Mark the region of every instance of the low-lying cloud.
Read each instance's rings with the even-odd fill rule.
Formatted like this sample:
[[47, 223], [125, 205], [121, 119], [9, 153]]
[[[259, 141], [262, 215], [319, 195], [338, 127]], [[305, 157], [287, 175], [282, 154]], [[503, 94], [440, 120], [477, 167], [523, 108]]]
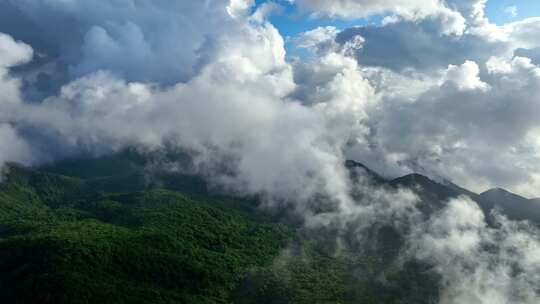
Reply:
[[[67, 153], [87, 152], [97, 154], [110, 153], [131, 146], [139, 146], [150, 150], [172, 145], [192, 151], [200, 168], [212, 168], [214, 163], [229, 161], [227, 175], [211, 176], [228, 188], [248, 194], [261, 194], [277, 201], [290, 201], [305, 202], [319, 192], [345, 202], [348, 184], [340, 149], [342, 138], [333, 134], [339, 129], [326, 123], [330, 110], [313, 108], [291, 100], [287, 97], [295, 88], [292, 66], [286, 62], [282, 38], [271, 24], [244, 16], [229, 16], [230, 31], [227, 35], [217, 36], [203, 52], [206, 58], [199, 72], [187, 81], [168, 86], [151, 83], [129, 82], [112, 71], [97, 71], [63, 85], [56, 96], [51, 96], [38, 103], [29, 103], [16, 97], [12, 100], [2, 99], [0, 106], [0, 121], [11, 126], [8, 147], [16, 147], [15, 142], [28, 142], [35, 147], [37, 160], [45, 161], [65, 157]], [[223, 2], [222, 9], [226, 11], [227, 3]], [[22, 161], [19, 159], [5, 159], [11, 161]], [[335, 108], [331, 114], [338, 115]], [[329, 94], [329, 104], [333, 101]]]
[[[535, 98], [540, 92], [540, 70], [533, 55], [539, 46], [535, 41], [539, 22], [535, 18], [503, 26], [492, 25], [482, 12], [485, 1], [388, 1], [296, 1], [297, 5], [321, 15], [356, 16], [386, 12], [394, 14], [381, 25], [348, 29], [320, 28], [300, 35], [292, 41], [313, 55], [289, 61], [280, 32], [265, 18], [269, 7], [255, 7], [253, 1], [105, 1], [89, 4], [82, 1], [41, 1], [27, 0], [0, 2], [0, 44], [0, 162], [42, 163], [86, 153], [101, 155], [132, 147], [157, 151], [171, 146], [191, 153], [198, 171], [233, 193], [262, 196], [269, 207], [286, 204], [305, 217], [307, 226], [331, 227], [341, 231], [354, 228], [361, 239], [364, 230], [377, 222], [412, 226], [405, 255], [433, 264], [433, 270], [444, 276], [441, 303], [537, 303], [539, 294], [533, 283], [539, 279], [538, 242], [534, 228], [498, 217], [499, 229], [487, 225], [484, 214], [467, 198], [454, 199], [430, 219], [420, 220], [416, 194], [406, 189], [390, 190], [352, 182], [343, 163], [350, 156], [390, 175], [416, 171], [451, 180], [477, 190], [498, 185], [532, 196], [540, 196], [538, 103]], [[38, 90], [46, 79], [57, 86], [55, 90]], [[325, 212], [319, 210], [315, 197], [330, 202]], [[350, 194], [363, 192], [362, 200]]]
[[517, 223], [509, 221], [503, 216], [494, 214], [498, 228], [488, 227], [483, 213], [475, 202], [466, 197], [451, 199], [446, 207], [428, 221], [415, 226], [409, 240], [409, 254], [422, 261], [427, 261], [433, 265], [433, 270], [442, 276], [442, 293], [439, 303], [444, 304], [473, 303], [538, 303], [540, 296], [537, 289], [537, 283], [540, 278], [540, 261], [539, 257], [540, 243], [537, 230], [525, 223]]

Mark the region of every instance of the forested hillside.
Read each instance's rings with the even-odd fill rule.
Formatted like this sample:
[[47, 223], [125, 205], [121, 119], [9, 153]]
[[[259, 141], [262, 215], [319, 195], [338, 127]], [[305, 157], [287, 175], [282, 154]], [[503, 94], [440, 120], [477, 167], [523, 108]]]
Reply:
[[[200, 176], [158, 170], [148, 171], [148, 162], [132, 152], [96, 159], [69, 161], [34, 169], [26, 168], [13, 164], [7, 166], [0, 188], [0, 303], [237, 303], [241, 304], [382, 303], [438, 303], [440, 279], [429, 263], [399, 259], [404, 235], [394, 227], [382, 224], [372, 226], [360, 244], [355, 235], [342, 236], [339, 243], [332, 229], [309, 229], [293, 218], [279, 216], [260, 207], [256, 198], [231, 197], [210, 189]], [[477, 196], [458, 187], [440, 184], [420, 175], [411, 175], [389, 181], [357, 163], [347, 162], [354, 181], [365, 173], [375, 184], [391, 188], [407, 187], [415, 189], [421, 200], [419, 210], [428, 216], [444, 207], [448, 198], [465, 195]]]

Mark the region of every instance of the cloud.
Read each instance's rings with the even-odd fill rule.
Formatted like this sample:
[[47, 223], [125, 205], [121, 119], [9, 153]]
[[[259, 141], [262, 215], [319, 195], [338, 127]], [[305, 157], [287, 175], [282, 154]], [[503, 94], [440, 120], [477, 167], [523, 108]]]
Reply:
[[[99, 2], [22, 0], [0, 2], [0, 28], [11, 35], [0, 34], [0, 163], [11, 161], [33, 164], [85, 153], [100, 155], [132, 147], [147, 151], [178, 149], [192, 154], [196, 169], [211, 181], [234, 193], [262, 196], [269, 207], [287, 205], [304, 218], [308, 226], [336, 229], [340, 238], [352, 231], [360, 243], [373, 225], [411, 226], [408, 255], [433, 264], [435, 271], [443, 275], [443, 304], [480, 301], [538, 303], [532, 282], [538, 282], [538, 241], [530, 228], [498, 217], [499, 229], [490, 228], [478, 207], [465, 197], [454, 200], [428, 220], [419, 219], [418, 198], [411, 190], [377, 188], [364, 179], [353, 185], [344, 166], [345, 155], [369, 162], [369, 166], [395, 173], [414, 170], [451, 179], [476, 189], [499, 184], [535, 196], [540, 186], [539, 104], [534, 97], [540, 95], [540, 69], [531, 59], [514, 55], [535, 53], [539, 20], [530, 19], [499, 27], [488, 22], [483, 13], [484, 1], [423, 1], [297, 1], [299, 6], [326, 14], [347, 17], [384, 12], [396, 13], [381, 25], [352, 28], [341, 32], [332, 27], [320, 28], [299, 35], [293, 42], [313, 52], [310, 58], [287, 60], [283, 37], [266, 18], [270, 6], [255, 7], [252, 1], [103, 1]], [[25, 99], [26, 83], [46, 74], [54, 78], [57, 72], [66, 76], [57, 79], [59, 91], [33, 103]], [[508, 265], [517, 267], [518, 273], [510, 272]], [[15, 41], [10, 35], [29, 44]]]
[[[467, 26], [462, 35], [444, 35], [442, 23], [431, 17], [416, 21], [397, 18], [378, 26], [369, 25], [351, 28], [337, 33], [331, 28], [320, 28], [297, 36], [298, 45], [311, 49], [319, 58], [338, 53], [354, 57], [359, 65], [360, 76], [374, 90], [362, 109], [364, 117], [361, 123], [365, 132], [353, 134], [344, 152], [348, 157], [360, 160], [388, 175], [395, 175], [413, 171], [425, 173], [435, 178], [447, 178], [478, 191], [495, 186], [507, 187], [524, 195], [535, 197], [540, 195], [536, 174], [540, 169], [537, 165], [538, 145], [531, 139], [537, 131], [537, 124], [530, 114], [539, 112], [533, 97], [537, 95], [538, 72], [536, 51], [539, 47], [534, 36], [539, 32], [537, 17], [501, 26], [493, 25], [484, 15], [485, 1], [450, 1], [447, 6], [467, 17]], [[318, 87], [314, 81], [302, 91], [315, 93], [310, 87]], [[297, 76], [296, 81], [302, 89], [302, 79]], [[317, 73], [312, 71], [311, 78], [316, 79]]]
[[503, 54], [507, 52], [508, 45], [498, 40], [490, 39], [490, 35], [481, 35], [471, 32], [467, 32], [462, 35], [456, 36], [441, 35], [441, 25], [432, 20], [428, 19], [418, 22], [402, 20], [381, 26], [366, 26], [347, 29], [338, 34], [336, 40], [339, 44], [344, 44], [358, 36], [362, 37], [365, 41], [362, 48], [358, 49], [356, 53], [357, 60], [363, 65], [370, 66], [384, 67], [401, 72], [408, 69], [413, 69], [428, 73], [445, 67], [449, 64], [460, 64], [467, 60], [482, 62], [488, 59], [491, 54]]
[[490, 61], [488, 77], [479, 78], [477, 65], [470, 61], [458, 66], [451, 66], [444, 72], [440, 82], [413, 99], [393, 98], [385, 99], [377, 109], [369, 113], [373, 135], [370, 140], [375, 154], [386, 155], [386, 161], [409, 168], [415, 171], [424, 170], [427, 174], [449, 178], [473, 189], [481, 191], [488, 186], [499, 185], [520, 191], [531, 196], [536, 196], [538, 187], [533, 176], [539, 169], [536, 159], [539, 146], [527, 139], [539, 127], [535, 115], [540, 109], [534, 97], [539, 93], [539, 68], [525, 58], [517, 57], [511, 61]]
[[[300, 164], [307, 161], [292, 156], [315, 150], [313, 163], [298, 171], [305, 176], [327, 158], [335, 168], [346, 156], [370, 160], [372, 167], [395, 174], [414, 170], [448, 178], [478, 190], [494, 185], [509, 187], [530, 195], [538, 195], [537, 144], [533, 139], [537, 125], [531, 114], [539, 111], [531, 97], [537, 94], [537, 67], [525, 58], [511, 58], [517, 50], [534, 50], [535, 20], [526, 20], [500, 27], [489, 24], [483, 14], [484, 1], [448, 1], [446, 7], [464, 16], [468, 26], [462, 35], [445, 35], [440, 15], [414, 20], [401, 17], [383, 25], [354, 28], [340, 32], [330, 26], [306, 32], [295, 39], [297, 45], [314, 51], [314, 57], [305, 62], [287, 62], [282, 37], [248, 1], [182, 3], [165, 1], [158, 6], [148, 2], [106, 2], [90, 7], [81, 2], [41, 2], [25, 0], [25, 6], [11, 1], [0, 4], [22, 15], [23, 28], [30, 31], [43, 22], [45, 14], [55, 16], [51, 22], [43, 25], [44, 36], [52, 36], [48, 45], [28, 35], [46, 55], [36, 50], [38, 63], [43, 56], [66, 64], [74, 79], [60, 88], [59, 93], [36, 104], [21, 101], [21, 80], [4, 70], [4, 100], [0, 116], [10, 131], [35, 148], [43, 161], [82, 151], [104, 153], [135, 144], [155, 148], [170, 142], [195, 150], [208, 159], [211, 151], [234, 158], [246, 180], [225, 182], [248, 188], [248, 193], [273, 193], [272, 187], [283, 187], [268, 176], [257, 185], [251, 185], [257, 170], [267, 168], [257, 163], [255, 150], [263, 156], [265, 146], [274, 155], [284, 154]], [[29, 60], [31, 48], [12, 42], [4, 44], [12, 48], [4, 66], [19, 64]], [[296, 142], [304, 143], [303, 152], [275, 152], [286, 143], [293, 147]], [[61, 40], [52, 28], [72, 22]], [[346, 193], [347, 179], [335, 178], [341, 193]], [[298, 126], [285, 138], [279, 125]], [[178, 20], [200, 28], [192, 33], [180, 26]], [[238, 138], [256, 138], [259, 133], [266, 143], [253, 139], [251, 146]], [[181, 77], [166, 72], [172, 67], [186, 74]], [[220, 26], [210, 26], [199, 19], [210, 19]], [[170, 48], [159, 48], [167, 40], [173, 41]], [[172, 28], [161, 26], [169, 21]], [[280, 146], [269, 145], [275, 140]], [[491, 149], [499, 151], [494, 157]], [[490, 35], [479, 35], [486, 30]]]
[[357, 59], [362, 65], [384, 67], [401, 72], [408, 69], [413, 69], [428, 73], [436, 69], [444, 68], [449, 64], [460, 64], [467, 60], [483, 63], [493, 56], [502, 56], [511, 57], [517, 49], [529, 50], [540, 47], [534, 37], [538, 30], [538, 18], [530, 18], [520, 21], [498, 26], [490, 22], [484, 13], [485, 1], [465, 1], [448, 1], [447, 6], [464, 17], [465, 21], [461, 30], [452, 32], [441, 16], [424, 17], [416, 20], [395, 16], [390, 16], [384, 19], [382, 25], [371, 25], [354, 27], [344, 30], [336, 35], [336, 43], [344, 44], [360, 35], [364, 40], [363, 48], [359, 48], [356, 54]]
[[326, 27], [319, 27], [315, 29], [305, 32], [301, 33], [293, 39], [294, 42], [297, 47], [307, 49], [316, 52], [322, 51], [322, 52], [326, 53], [332, 50], [336, 47], [336, 37], [339, 32], [337, 28], [330, 26]]
[[[313, 50], [317, 56], [313, 70], [301, 63], [292, 66], [282, 61], [280, 69], [289, 69], [294, 79], [278, 76], [266, 78], [282, 84], [279, 89], [307, 105], [317, 104], [317, 110], [334, 117], [332, 123], [339, 122], [343, 131], [345, 123], [352, 123], [354, 131], [341, 141], [360, 144], [385, 142], [385, 139], [365, 139], [366, 134], [376, 131], [377, 136], [383, 134], [371, 121], [383, 118], [378, 114], [367, 113], [367, 108], [376, 108], [383, 95], [385, 100], [400, 95], [409, 100], [420, 96], [422, 92], [438, 86], [441, 81], [448, 86], [461, 81], [457, 89], [489, 88], [491, 76], [485, 69], [485, 63], [493, 56], [508, 58], [514, 52], [526, 55], [534, 51], [535, 20], [528, 20], [496, 28], [487, 22], [483, 12], [484, 1], [447, 1], [445, 8], [462, 15], [468, 27], [450, 36], [444, 15], [434, 14], [413, 18], [402, 15], [378, 27], [371, 26], [349, 29], [339, 33], [333, 28], [323, 28], [304, 33], [295, 40], [298, 45]], [[164, 1], [158, 5], [149, 2], [117, 1], [106, 1], [97, 6], [88, 6], [81, 1], [63, 2], [45, 2], [26, 0], [21, 2], [9, 1], [0, 4], [7, 20], [16, 15], [18, 21], [4, 24], [3, 30], [28, 38], [28, 42], [36, 45], [38, 55], [36, 63], [53, 61], [52, 68], [41, 68], [42, 73], [20, 75], [27, 83], [54, 78], [64, 70], [74, 79], [107, 69], [113, 79], [127, 80], [126, 85], [133, 85], [132, 81], [139, 81], [138, 86], [153, 87], [146, 82], [154, 82], [160, 85], [193, 82], [219, 56], [227, 57], [240, 73], [228, 66], [224, 69], [247, 79], [273, 67], [286, 53], [280, 45], [270, 57], [258, 52], [258, 48], [247, 48], [254, 53], [237, 56], [238, 50], [231, 41], [229, 55], [222, 52], [220, 38], [226, 34], [241, 40], [250, 27], [239, 26], [239, 20], [249, 18], [256, 23], [264, 23], [264, 14], [254, 19], [251, 1], [179, 3], [172, 1]], [[402, 11], [421, 6], [415, 1], [389, 1], [385, 2], [355, 1], [335, 3], [306, 1], [297, 5], [328, 10], [338, 10], [342, 7], [362, 8], [367, 12], [384, 9]], [[434, 145], [428, 152], [415, 149], [411, 151], [389, 151], [381, 156], [392, 161], [439, 155]], [[473, 61], [479, 69], [477, 75], [465, 71], [467, 66], [473, 67]], [[450, 175], [460, 181], [471, 172]], [[256, 65], [243, 56], [260, 56]], [[506, 180], [496, 178], [479, 184], [485, 185]], [[60, 37], [54, 29], [59, 27], [67, 29]], [[351, 63], [349, 56], [354, 53], [358, 63]], [[523, 174], [512, 174], [518, 180], [523, 182]], [[334, 118], [349, 112], [346, 120]], [[30, 35], [39, 28], [44, 35]], [[255, 44], [264, 42], [265, 38], [251, 40]], [[442, 6], [438, 3], [433, 5], [435, 12]], [[383, 120], [376, 125], [387, 126], [387, 121]], [[278, 97], [282, 100], [290, 97], [285, 94]], [[12, 94], [19, 94], [17, 89], [11, 89]], [[443, 149], [447, 154], [455, 149]], [[470, 74], [471, 78], [459, 78]], [[472, 64], [462, 66], [465, 61]], [[448, 65], [455, 66], [446, 71]], [[500, 174], [509, 170], [500, 170]]]
[[69, 80], [100, 70], [105, 69], [131, 81], [148, 81], [169, 84], [187, 80], [194, 75], [204, 59], [203, 49], [207, 49], [216, 37], [234, 29], [234, 19], [230, 18], [229, 13], [240, 14], [241, 10], [250, 9], [251, 1], [235, 1], [229, 4], [227, 0], [205, 1], [177, 1], [163, 0], [157, 1], [109, 0], [91, 4], [85, 1], [52, 1], [24, 0], [22, 1], [1, 1], [0, 6], [0, 19], [8, 20], [2, 24], [2, 31], [19, 37], [35, 47], [37, 52], [41, 54], [46, 62], [54, 62], [59, 66], [53, 73], [67, 72]]
[[428, 20], [438, 24], [440, 33], [447, 35], [460, 35], [464, 33], [467, 26], [471, 26], [480, 27], [488, 23], [484, 13], [485, 4], [488, 0], [452, 0], [442, 1], [436, 0], [428, 1], [406, 0], [388, 0], [382, 1], [362, 0], [329, 1], [313, 0], [296, 0], [295, 2], [300, 9], [310, 11], [316, 16], [325, 16], [345, 18], [361, 18], [376, 15], [387, 15], [382, 22], [387, 23], [392, 23], [398, 21], [406, 21], [416, 23]]
[[[16, 130], [9, 124], [3, 122], [0, 126], [0, 164], [4, 164], [5, 162], [30, 163], [34, 160], [33, 152], [30, 145], [20, 137]], [[1, 171], [2, 166], [0, 166]], [[0, 178], [1, 180], [1, 173]]]
[[9, 71], [10, 68], [16, 66], [29, 62], [33, 55], [33, 51], [31, 47], [23, 43], [15, 41], [12, 37], [2, 33], [0, 33], [0, 91], [2, 94], [0, 102], [4, 103], [13, 102], [17, 102], [21, 99], [20, 92], [21, 82], [17, 79], [10, 76]]
[[442, 277], [442, 288], [440, 304], [474, 303], [538, 303], [540, 297], [536, 291], [536, 283], [539, 278], [540, 268], [538, 231], [524, 223], [514, 223], [501, 216], [495, 215], [495, 220], [500, 228], [496, 229], [487, 225], [483, 213], [475, 203], [466, 197], [452, 199], [445, 208], [423, 224], [416, 225], [409, 238], [410, 253], [417, 259], [432, 263], [434, 271]]
[[31, 59], [33, 55], [33, 51], [31, 47], [23, 43], [17, 42], [11, 37], [5, 34], [0, 33], [0, 67], [5, 69], [11, 67], [25, 63], [26, 63]]
[[489, 88], [488, 84], [487, 84], [480, 79], [479, 74], [480, 73], [479, 66], [475, 62], [469, 61], [465, 61], [461, 66], [449, 65], [448, 69], [445, 72], [442, 82], [444, 84], [448, 84], [455, 85], [458, 89], [463, 91], [472, 90], [488, 90]]
[[[21, 97], [20, 90], [21, 84], [20, 80], [13, 78], [9, 75], [9, 68], [26, 63], [31, 59], [33, 52], [32, 48], [25, 44], [16, 41], [10, 36], [0, 33], [0, 109], [5, 105], [17, 104], [21, 102]], [[33, 152], [27, 142], [20, 137], [11, 119], [9, 112], [4, 112], [0, 114], [0, 168], [6, 162], [12, 162], [31, 163], [33, 160]]]
[[[197, 74], [187, 81], [168, 86], [153, 83], [128, 81], [112, 71], [91, 72], [62, 86], [58, 95], [49, 97], [38, 103], [20, 101], [0, 104], [0, 116], [22, 131], [21, 138], [30, 142], [41, 161], [55, 159], [82, 152], [98, 154], [109, 153], [133, 146], [151, 150], [173, 147], [190, 151], [200, 172], [227, 189], [247, 195], [261, 195], [273, 203], [295, 204], [297, 211], [307, 212], [314, 196], [321, 195], [331, 198], [335, 205], [346, 204], [350, 199], [348, 192], [349, 184], [340, 147], [343, 140], [340, 128], [330, 125], [327, 117], [339, 114], [340, 106], [334, 106], [334, 95], [341, 94], [340, 87], [329, 87], [328, 97], [321, 109], [288, 99], [296, 87], [293, 76], [293, 68], [285, 59], [284, 41], [275, 28], [264, 20], [234, 14], [229, 16], [231, 28], [228, 34], [217, 36], [207, 48], [200, 50], [205, 58]], [[102, 30], [96, 29], [88, 32], [99, 41], [90, 44], [103, 45], [106, 50], [110, 41]], [[353, 77], [356, 62], [349, 60], [352, 66], [347, 73]], [[341, 85], [343, 75], [338, 75], [335, 86]], [[227, 170], [214, 170], [225, 165]], [[341, 98], [338, 103], [350, 101]]]
[[516, 46], [516, 48], [520, 48], [529, 49], [536, 48], [540, 47], [540, 43], [537, 39], [533, 39], [540, 29], [540, 18], [536, 17], [532, 17], [519, 21], [507, 24], [501, 27], [501, 28], [505, 33], [509, 42]]
[[[446, 7], [464, 16], [469, 27], [460, 35], [445, 35], [440, 15], [414, 20], [401, 17], [380, 26], [359, 27], [340, 32], [330, 26], [307, 32], [294, 39], [297, 44], [314, 52], [314, 57], [306, 62], [287, 63], [281, 36], [248, 1], [179, 4], [166, 1], [158, 6], [145, 2], [106, 2], [91, 8], [82, 2], [58, 3], [26, 0], [25, 8], [13, 1], [1, 4], [20, 13], [28, 30], [40, 22], [38, 17], [47, 14], [58, 16], [51, 24], [60, 25], [67, 15], [74, 24], [65, 34], [66, 39], [50, 39], [56, 47], [41, 48], [51, 51], [57, 48], [55, 60], [71, 62], [68, 69], [84, 76], [64, 85], [57, 96], [51, 96], [38, 105], [21, 104], [5, 111], [4, 118], [28, 141], [36, 142], [42, 158], [49, 159], [81, 150], [103, 153], [130, 145], [162, 146], [165, 141], [179, 141], [180, 145], [205, 150], [207, 146], [228, 151], [258, 119], [276, 119], [280, 116], [306, 121], [306, 130], [298, 130], [297, 138], [304, 132], [328, 152], [336, 153], [333, 162], [337, 164], [344, 156], [370, 160], [371, 165], [379, 170], [396, 174], [414, 170], [446, 177], [476, 189], [497, 185], [518, 189], [526, 194], [535, 195], [536, 147], [530, 139], [536, 127], [527, 114], [537, 110], [526, 96], [536, 94], [534, 66], [522, 60], [511, 61], [514, 49], [533, 50], [532, 38], [536, 21], [529, 20], [494, 28], [483, 15], [484, 1], [448, 1]], [[160, 53], [159, 41], [174, 40], [172, 50], [181, 44], [172, 38], [186, 30], [173, 23], [173, 31], [163, 31], [159, 25], [173, 17], [202, 28], [182, 36], [182, 45], [197, 45], [196, 50], [174, 55]], [[169, 63], [186, 60], [191, 68], [177, 70], [190, 71], [185, 76], [156, 82], [152, 75], [168, 76]], [[229, 126], [219, 114], [230, 112], [214, 99], [226, 100], [239, 116], [231, 114], [240, 123]], [[479, 145], [500, 150], [496, 162], [483, 161], [490, 152]], [[221, 25], [216, 27], [201, 25], [201, 13]], [[216, 92], [218, 88], [224, 92], [246, 91], [250, 94], [233, 93], [217, 97], [205, 91]], [[272, 105], [277, 101], [296, 115], [273, 114], [284, 110]], [[134, 12], [134, 5], [143, 5], [150, 13]], [[250, 109], [258, 106], [271, 114], [252, 113]], [[44, 32], [53, 36], [52, 25], [44, 24]], [[244, 122], [244, 116], [253, 116], [253, 122]], [[508, 99], [517, 100], [509, 111]], [[196, 107], [186, 100], [198, 101], [201, 107]], [[10, 91], [20, 95], [18, 84]], [[500, 68], [495, 68], [494, 58], [499, 58]], [[244, 100], [254, 101], [235, 104], [232, 100]], [[193, 129], [194, 134], [183, 134], [185, 129]], [[202, 114], [181, 116], [192, 111]], [[510, 165], [519, 159], [519, 168]], [[162, 121], [156, 123], [154, 117], [163, 117]], [[483, 31], [490, 31], [490, 35], [479, 35]], [[258, 128], [274, 126], [262, 124]], [[176, 10], [181, 4], [184, 11]], [[21, 81], [11, 78], [12, 83]]]
[[523, 57], [531, 59], [533, 63], [537, 65], [540, 64], [540, 47], [536, 48], [528, 49], [520, 48], [515, 50], [515, 55], [519, 57]]
[[409, 0], [386, 0], [382, 1], [364, 0], [327, 1], [319, 0], [296, 0], [295, 3], [301, 8], [313, 11], [320, 14], [327, 14], [331, 16], [354, 17], [365, 17], [376, 14], [389, 13], [407, 14], [411, 15], [418, 14], [427, 14], [437, 12], [446, 7], [440, 1], [436, 0], [425, 1]]
[[513, 5], [514, 6], [509, 6], [505, 8], [504, 7], [504, 12], [506, 13], [509, 18], [514, 18], [518, 16], [518, 10], [517, 6]]

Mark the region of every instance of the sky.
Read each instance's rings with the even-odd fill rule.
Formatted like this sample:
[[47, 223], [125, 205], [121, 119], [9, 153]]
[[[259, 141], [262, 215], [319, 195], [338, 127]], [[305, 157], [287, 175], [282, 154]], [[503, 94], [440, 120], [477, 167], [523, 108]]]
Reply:
[[[342, 30], [356, 26], [375, 25], [380, 25], [384, 18], [391, 14], [390, 12], [365, 16], [360, 18], [354, 17], [346, 17], [331, 15], [314, 16], [312, 12], [300, 9], [294, 3], [287, 0], [274, 0], [273, 3], [279, 4], [280, 8], [270, 15], [269, 19], [284, 37], [286, 42], [285, 46], [289, 56], [307, 56], [304, 50], [296, 48], [294, 44], [289, 41], [298, 34], [320, 27], [332, 26]], [[485, 13], [490, 21], [498, 25], [514, 22], [533, 17], [540, 16], [540, 1], [528, 0], [490, 0], [486, 2]], [[267, 0], [256, 0], [256, 5], [260, 5], [267, 2]]]
[[[298, 11], [295, 5], [290, 3], [287, 1], [283, 1], [279, 2], [275, 2], [280, 4], [282, 8], [270, 16], [269, 19], [284, 37], [293, 37], [300, 33], [322, 26], [334, 26], [341, 29], [348, 28], [354, 26], [372, 23], [379, 23], [381, 19], [380, 16], [374, 16], [360, 19], [356, 18], [346, 18], [326, 17], [318, 18], [310, 16], [310, 13]], [[258, 0], [256, 4], [260, 5], [266, 2], [266, 0]]]
[[[359, 26], [369, 24], [379, 24], [387, 14], [375, 15], [362, 18], [341, 18], [334, 16], [325, 16], [321, 18], [315, 18], [308, 12], [302, 11], [298, 11], [295, 5], [286, 0], [276, 1], [282, 8], [269, 18], [284, 37], [293, 37], [298, 34], [321, 26], [334, 26], [340, 29], [344, 29], [355, 26]], [[531, 17], [540, 16], [540, 1], [530, 0], [489, 0], [486, 4], [485, 11], [488, 18], [493, 22], [500, 25], [525, 19]], [[258, 6], [267, 0], [256, 0]]]
[[500, 25], [506, 23], [524, 19], [526, 18], [540, 16], [540, 2], [533, 0], [491, 0], [487, 2], [486, 11], [486, 15], [494, 22]]
[[[355, 0], [333, 1], [311, 0], [208, 0], [195, 3], [190, 1], [108, 0], [94, 6], [82, 1], [7, 0], [0, 2], [0, 13], [2, 94], [0, 128], [6, 143], [1, 147], [0, 163], [8, 161], [37, 164], [86, 153], [101, 155], [132, 146], [151, 150], [173, 145], [202, 154], [201, 167], [209, 166], [213, 148], [220, 152], [214, 158], [231, 157], [239, 161], [235, 169], [244, 180], [227, 181], [248, 187], [247, 192], [281, 192], [283, 184], [258, 174], [265, 168], [255, 163], [260, 155], [271, 154], [280, 166], [296, 162], [303, 168], [291, 173], [291, 180], [302, 180], [302, 172], [342, 163], [347, 158], [357, 159], [390, 178], [417, 171], [438, 180], [449, 180], [478, 192], [500, 186], [528, 197], [540, 197], [540, 126], [536, 117], [540, 107], [536, 102], [540, 53], [540, 16], [537, 1], [475, 0]], [[205, 87], [219, 88], [231, 96], [210, 96]], [[257, 137], [261, 142], [245, 142], [239, 138]], [[280, 130], [286, 127], [295, 131], [284, 137]], [[298, 156], [310, 154], [312, 163]], [[325, 158], [332, 162], [318, 165]], [[277, 152], [284, 144], [289, 149]], [[346, 187], [345, 181], [335, 187]], [[228, 103], [217, 102], [225, 97]]]
[[[162, 0], [1, 0], [0, 5], [0, 168], [13, 161], [32, 167], [81, 155], [100, 156], [118, 152], [128, 148], [151, 153], [182, 151], [193, 158], [193, 170], [211, 182], [235, 194], [260, 197], [269, 207], [287, 206], [306, 217], [306, 224], [345, 227], [352, 222], [367, 227], [378, 220], [415, 219], [415, 194], [405, 189], [391, 192], [352, 182], [344, 165], [347, 159], [357, 160], [385, 176], [394, 177], [417, 172], [443, 183], [450, 181], [478, 193], [498, 186], [530, 198], [540, 197], [540, 10], [536, 1], [454, 0], [300, 0], [290, 1], [214, 0], [194, 1]], [[499, 229], [489, 228], [479, 207], [463, 197], [450, 201], [440, 214], [413, 227], [409, 241], [415, 255], [438, 265], [444, 280], [440, 304], [487, 303], [540, 303], [537, 287], [540, 271], [538, 232], [498, 217]], [[368, 201], [359, 203], [350, 194], [360, 186]], [[322, 197], [329, 206], [329, 212], [320, 214]], [[516, 277], [515, 269], [521, 269], [523, 275]]]

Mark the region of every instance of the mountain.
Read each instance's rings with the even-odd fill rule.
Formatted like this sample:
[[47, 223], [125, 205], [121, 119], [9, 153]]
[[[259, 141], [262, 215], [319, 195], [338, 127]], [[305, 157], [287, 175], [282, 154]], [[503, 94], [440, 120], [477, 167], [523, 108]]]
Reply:
[[538, 224], [540, 224], [540, 205], [537, 201], [528, 199], [500, 188], [495, 188], [480, 194], [480, 200], [487, 203], [493, 208], [498, 210], [503, 214], [512, 219], [521, 220], [529, 220]]
[[361, 175], [367, 178], [370, 182], [377, 184], [381, 184], [387, 182], [387, 180], [376, 172], [372, 170], [363, 164], [352, 160], [347, 160], [345, 163], [345, 167], [349, 170], [351, 177], [352, 181], [358, 181]]
[[504, 189], [500, 188], [494, 188], [484, 192], [480, 194], [480, 198], [481, 197], [490, 201], [497, 205], [499, 204], [512, 205], [520, 205], [525, 203], [529, 201], [529, 200], [525, 198], [510, 192]]
[[410, 188], [418, 192], [427, 199], [431, 200], [433, 202], [446, 200], [450, 198], [459, 196], [460, 195], [467, 195], [468, 193], [456, 187], [450, 187], [446, 185], [436, 182], [425, 176], [418, 174], [410, 174], [405, 176], [394, 179], [389, 182], [389, 184], [395, 187], [399, 187]]
[[[272, 303], [394, 303], [399, 299], [409, 299], [416, 303], [429, 303], [419, 299], [437, 292], [434, 279], [410, 265], [402, 270], [390, 270], [379, 254], [369, 255], [343, 249], [338, 257], [331, 245], [332, 236], [311, 232], [293, 222], [284, 222], [268, 216], [257, 208], [258, 202], [210, 192], [201, 178], [193, 175], [148, 170], [148, 161], [126, 154], [93, 159], [78, 159], [36, 168], [27, 168], [10, 163], [0, 187], [0, 303], [238, 303], [249, 304]], [[375, 279], [385, 272], [389, 272], [384, 283]], [[407, 287], [410, 283], [423, 287], [412, 292]]]
[[390, 181], [389, 184], [395, 187], [404, 187], [413, 189], [419, 195], [421, 202], [419, 208], [427, 214], [429, 214], [443, 207], [450, 198], [455, 198], [461, 196], [466, 196], [474, 200], [489, 218], [492, 210], [497, 210], [502, 214], [513, 220], [527, 220], [533, 223], [540, 225], [540, 200], [530, 200], [521, 196], [512, 193], [506, 190], [499, 188], [492, 189], [480, 194], [478, 194], [447, 181], [443, 182], [437, 182], [425, 176], [418, 174], [410, 174]]
[[118, 171], [119, 177], [90, 176], [86, 179], [71, 177], [11, 165], [0, 188], [0, 303], [225, 303], [244, 273], [249, 269], [266, 265], [280, 252], [291, 236], [290, 228], [271, 222], [260, 215], [249, 214], [242, 201], [149, 188], [126, 192], [134, 187], [130, 178], [124, 178], [126, 172]]
[[444, 207], [449, 199], [458, 197], [462, 195], [466, 195], [469, 196], [469, 192], [465, 191], [458, 187], [450, 187], [437, 182], [425, 176], [418, 174], [411, 174], [394, 179], [389, 182], [389, 185], [396, 188], [410, 188], [416, 192], [420, 199], [419, 209], [426, 215], [428, 216]]
[[[207, 186], [203, 178], [193, 174], [167, 171], [155, 165], [152, 158], [128, 151], [111, 156], [74, 159], [38, 168], [27, 168], [11, 163], [0, 186], [0, 303], [235, 303], [240, 304], [383, 303], [435, 303], [439, 295], [438, 276], [429, 271], [430, 264], [411, 261], [396, 263], [403, 240], [400, 231], [388, 226], [373, 225], [361, 244], [353, 234], [338, 241], [333, 230], [312, 230], [284, 217], [271, 216], [260, 209], [258, 200], [227, 196]], [[394, 188], [404, 187], [413, 189], [421, 198], [420, 209], [427, 216], [443, 208], [450, 198], [468, 194], [488, 213], [494, 208], [514, 217], [531, 218], [533, 202], [499, 189], [478, 195], [449, 182], [438, 182], [419, 174], [412, 174], [391, 180], [385, 178], [361, 163], [349, 161], [345, 164], [355, 182], [364, 182], [363, 175], [376, 186]], [[174, 161], [185, 161], [174, 155]]]

